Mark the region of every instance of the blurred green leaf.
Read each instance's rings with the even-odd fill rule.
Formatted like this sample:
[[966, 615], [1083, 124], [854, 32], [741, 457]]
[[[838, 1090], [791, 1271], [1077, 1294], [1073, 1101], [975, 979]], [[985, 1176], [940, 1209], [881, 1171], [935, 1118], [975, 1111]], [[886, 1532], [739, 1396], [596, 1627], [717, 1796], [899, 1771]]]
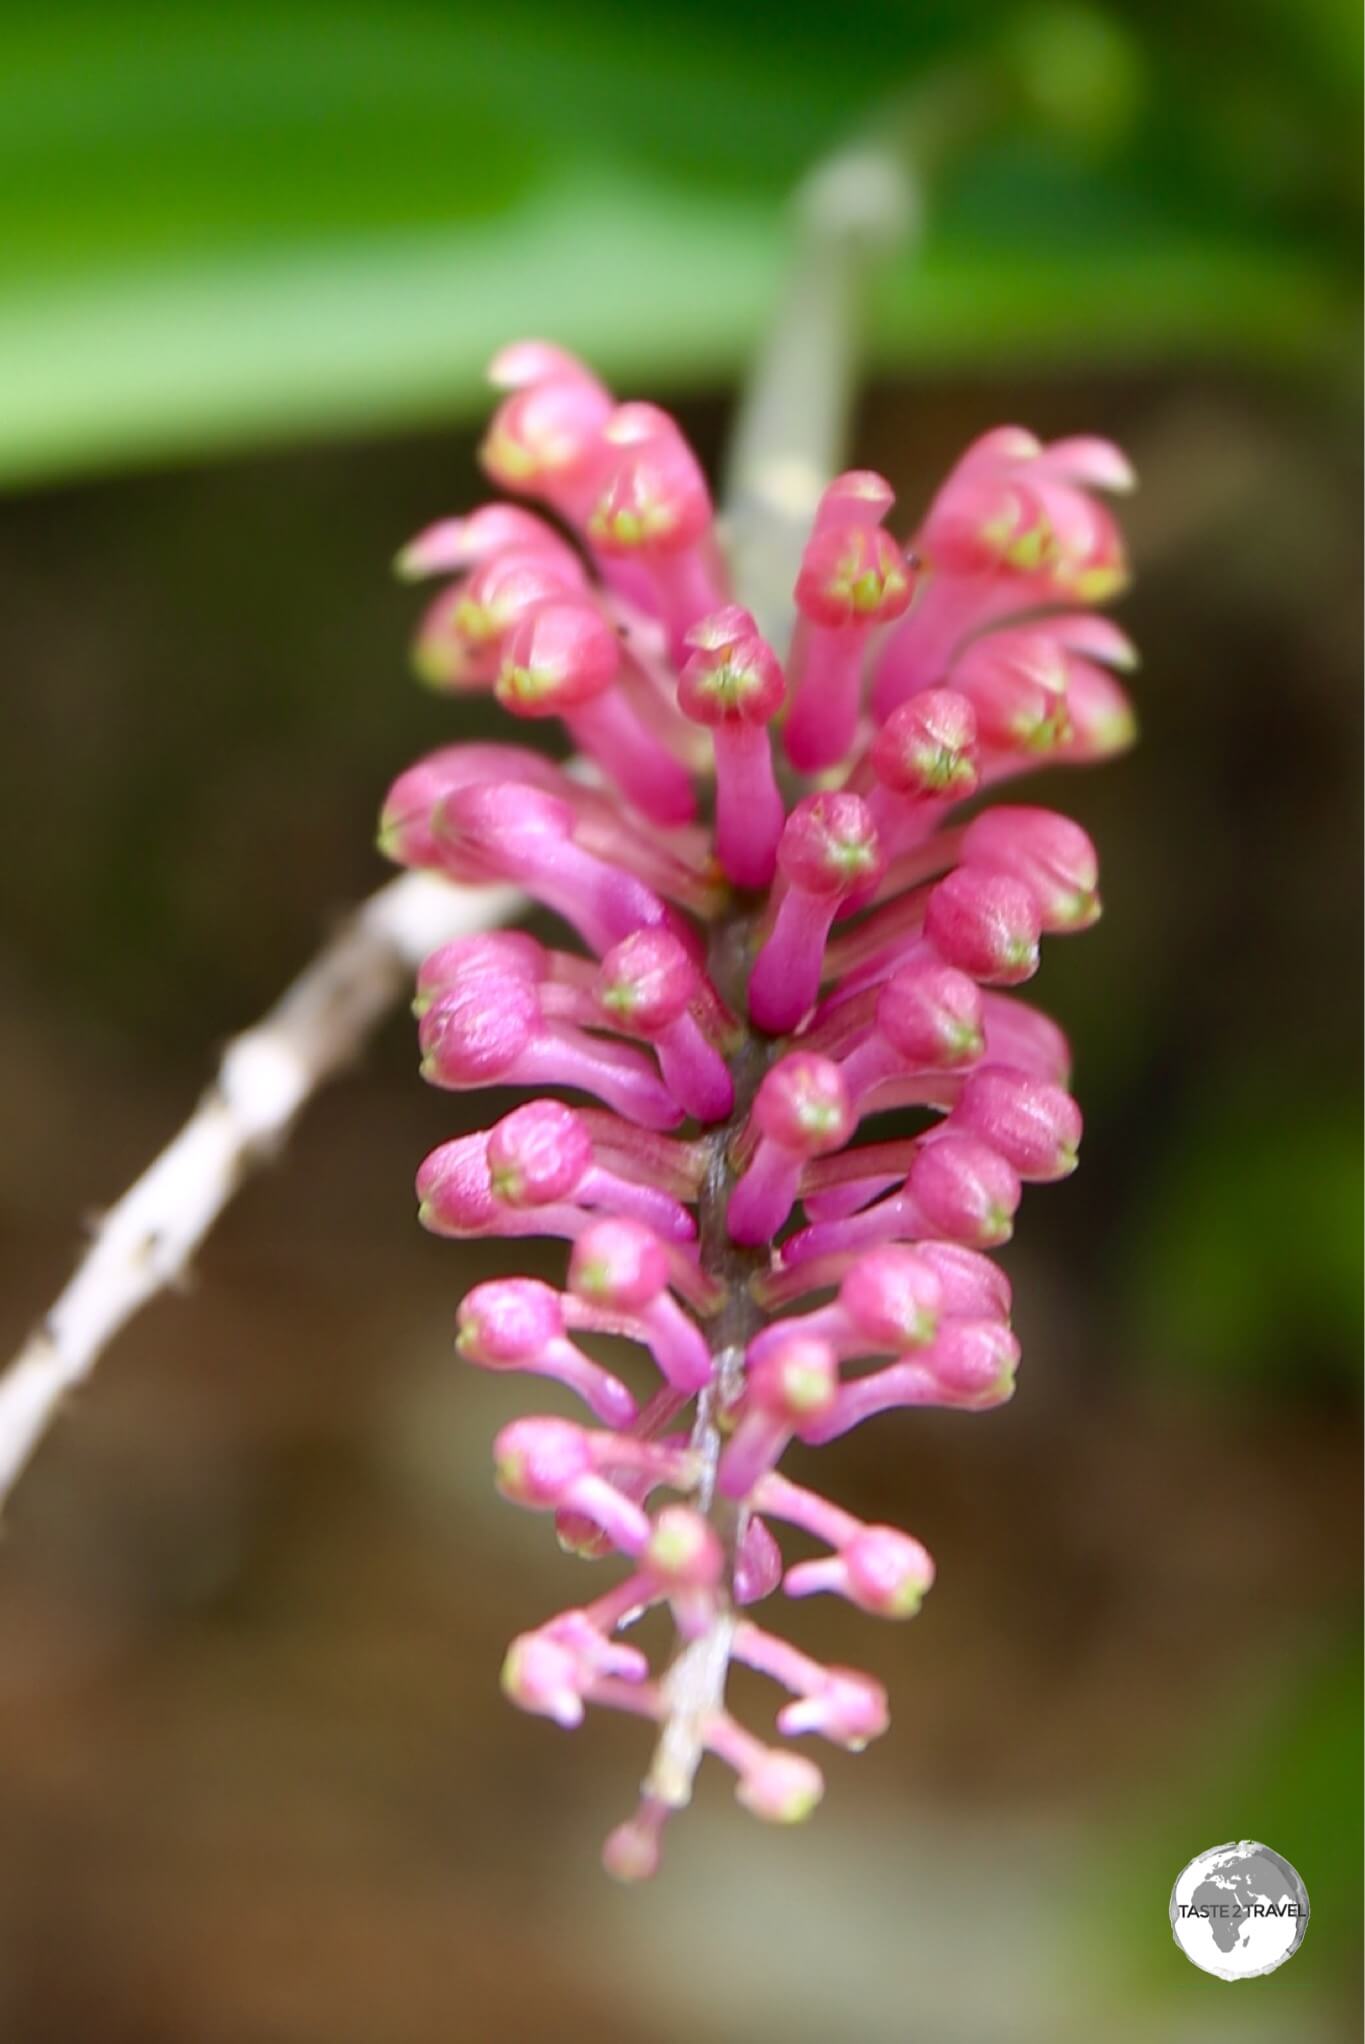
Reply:
[[[671, 0], [631, 9], [600, 0], [500, 0], [500, 5], [240, 0], [233, 8], [115, 1], [0, 17], [0, 479], [11, 482], [259, 440], [462, 416], [473, 406], [486, 353], [510, 332], [550, 328], [621, 375], [731, 376], [758, 333], [782, 260], [784, 194], [810, 161], [943, 65], [1013, 66], [1032, 119], [981, 143], [945, 201], [922, 265], [888, 281], [876, 334], [887, 360], [963, 362], [1021, 347], [1057, 360], [1187, 350], [1304, 358], [1338, 331], [1344, 288], [1333, 239], [1343, 114], [1316, 124], [1324, 36], [1265, 36], [1267, 63], [1238, 62], [1189, 82], [1162, 38], [1182, 25], [1081, 9], [862, 0], [857, 35], [832, 32], [828, 9]], [[1256, 205], [1242, 204], [1245, 105], [1259, 109]], [[1202, 0], [1195, 13], [1215, 41], [1223, 0]]]
[[1130, 1256], [1137, 1322], [1144, 1342], [1166, 1370], [1196, 1370], [1241, 1379], [1296, 1379], [1323, 1367], [1356, 1382], [1359, 1357], [1359, 1283], [1362, 1201], [1357, 1115], [1344, 1112], [1339, 1099], [1315, 1099], [1304, 1090], [1285, 1112], [1267, 1110], [1276, 1088], [1269, 1082], [1240, 1091], [1224, 1090], [1181, 1128], [1181, 1151], [1163, 1174], [1147, 1217], [1134, 1223]]

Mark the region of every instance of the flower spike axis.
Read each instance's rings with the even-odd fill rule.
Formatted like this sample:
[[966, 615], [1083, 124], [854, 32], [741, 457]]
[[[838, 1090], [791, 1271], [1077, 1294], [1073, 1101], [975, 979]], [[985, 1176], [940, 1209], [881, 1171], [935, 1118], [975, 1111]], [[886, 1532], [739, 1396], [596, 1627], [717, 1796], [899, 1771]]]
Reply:
[[[739, 1803], [768, 1822], [799, 1822], [824, 1791], [814, 1762], [739, 1725], [725, 1704], [726, 1668], [738, 1660], [778, 1684], [777, 1733], [860, 1749], [887, 1728], [887, 1697], [871, 1675], [820, 1665], [748, 1613], [774, 1595], [836, 1594], [878, 1617], [911, 1617], [934, 1579], [934, 1562], [910, 1533], [868, 1524], [780, 1473], [789, 1442], [820, 1443], [900, 1406], [985, 1411], [1012, 1396], [1018, 1362], [1008, 1283], [987, 1252], [1009, 1238], [1024, 1188], [1071, 1172], [1081, 1134], [1065, 1037], [1013, 991], [1036, 972], [1044, 940], [1086, 929], [1100, 913], [1095, 847], [1069, 818], [1012, 801], [960, 813], [1037, 764], [1099, 761], [1132, 741], [1128, 640], [1092, 608], [1126, 586], [1123, 541], [1100, 494], [1132, 486], [1126, 460], [1105, 441], [995, 429], [969, 447], [906, 542], [893, 537], [891, 487], [866, 470], [837, 476], [820, 499], [799, 565], [791, 644], [769, 645], [733, 586], [704, 474], [676, 422], [654, 405], [621, 402], [561, 348], [532, 340], [501, 351], [492, 374], [505, 393], [483, 445], [485, 468], [524, 504], [495, 503], [428, 528], [398, 557], [403, 575], [448, 578], [418, 628], [414, 658], [424, 680], [456, 694], [484, 689], [517, 718], [560, 720], [587, 773], [515, 744], [448, 746], [402, 775], [385, 806], [380, 843], [396, 861], [473, 885], [511, 881], [565, 925], [561, 949], [512, 931], [448, 944], [421, 968], [416, 997], [424, 1075], [441, 1087], [525, 1086], [533, 1097], [489, 1128], [438, 1147], [417, 1178], [423, 1224], [456, 1237], [555, 1235], [570, 1245], [564, 1287], [516, 1278], [477, 1284], [460, 1305], [456, 1350], [472, 1366], [551, 1378], [578, 1402], [582, 1417], [529, 1416], [504, 1427], [494, 1447], [497, 1486], [512, 1504], [548, 1515], [571, 1552], [620, 1564], [611, 1587], [514, 1641], [502, 1672], [510, 1700], [567, 1728], [592, 1704], [650, 1719], [658, 1739], [636, 1812], [608, 1837], [603, 1862], [620, 1879], [649, 1876], [706, 1753], [733, 1770]], [[675, 1646], [657, 1667], [620, 1635], [651, 1606], [671, 1613]], [[580, 1345], [603, 1333], [634, 1343], [656, 1375], [627, 1383]], [[858, 1141], [868, 1116], [907, 1105], [937, 1118], [915, 1135]], [[787, 1566], [776, 1529], [785, 1525], [828, 1551]]]

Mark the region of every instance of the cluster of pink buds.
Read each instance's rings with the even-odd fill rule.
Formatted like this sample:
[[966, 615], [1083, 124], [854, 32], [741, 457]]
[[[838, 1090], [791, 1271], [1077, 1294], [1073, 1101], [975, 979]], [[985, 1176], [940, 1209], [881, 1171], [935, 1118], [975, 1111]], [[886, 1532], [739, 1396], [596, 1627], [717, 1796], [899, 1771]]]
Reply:
[[[906, 547], [887, 530], [892, 491], [875, 473], [840, 475], [824, 493], [795, 579], [792, 644], [773, 648], [733, 591], [706, 481], [676, 422], [652, 405], [618, 402], [577, 360], [531, 341], [498, 356], [492, 378], [505, 392], [482, 449], [489, 475], [539, 509], [495, 503], [426, 530], [400, 556], [405, 575], [443, 579], [416, 637], [420, 673], [443, 690], [488, 689], [515, 718], [561, 720], [578, 759], [564, 766], [530, 745], [456, 744], [418, 763], [390, 791], [380, 841], [391, 857], [461, 883], [513, 882], [566, 926], [562, 949], [513, 931], [462, 939], [426, 960], [416, 993], [424, 1076], [441, 1088], [526, 1087], [536, 1096], [486, 1129], [439, 1146], [418, 1174], [422, 1223], [450, 1237], [556, 1236], [570, 1243], [564, 1289], [525, 1276], [477, 1284], [460, 1306], [456, 1349], [469, 1364], [550, 1379], [584, 1414], [518, 1418], [494, 1444], [497, 1487], [517, 1506], [547, 1514], [571, 1552], [625, 1563], [612, 1588], [517, 1638], [503, 1672], [513, 1702], [568, 1727], [596, 1704], [653, 1721], [657, 1741], [636, 1812], [607, 1840], [605, 1864], [621, 1879], [646, 1876], [707, 1752], [734, 1770], [740, 1803], [772, 1822], [804, 1818], [823, 1792], [813, 1761], [742, 1728], [726, 1707], [726, 1668], [739, 1660], [786, 1691], [776, 1730], [859, 1749], [887, 1726], [886, 1695], [869, 1675], [817, 1663], [750, 1615], [773, 1594], [835, 1593], [875, 1616], [911, 1616], [934, 1578], [931, 1557], [908, 1533], [862, 1521], [778, 1471], [789, 1442], [822, 1443], [893, 1407], [987, 1410], [1012, 1396], [1018, 1360], [1008, 1281], [986, 1252], [1008, 1240], [1023, 1187], [1073, 1170], [1081, 1132], [1064, 1035], [1013, 991], [1038, 969], [1041, 938], [1086, 929], [1099, 913], [1095, 848], [1074, 821], [1038, 806], [961, 807], [1038, 763], [1092, 763], [1131, 742], [1127, 639], [1091, 607], [1126, 584], [1121, 538], [1097, 493], [1129, 487], [1128, 465], [1109, 443], [994, 430], [967, 450]], [[654, 1606], [671, 1615], [673, 1645], [654, 1666], [624, 1635]], [[910, 1133], [857, 1140], [867, 1117], [913, 1108]], [[590, 1348], [600, 1335], [635, 1345], [636, 1360], [610, 1369]], [[821, 1555], [785, 1563], [776, 1527], [794, 1527]]]

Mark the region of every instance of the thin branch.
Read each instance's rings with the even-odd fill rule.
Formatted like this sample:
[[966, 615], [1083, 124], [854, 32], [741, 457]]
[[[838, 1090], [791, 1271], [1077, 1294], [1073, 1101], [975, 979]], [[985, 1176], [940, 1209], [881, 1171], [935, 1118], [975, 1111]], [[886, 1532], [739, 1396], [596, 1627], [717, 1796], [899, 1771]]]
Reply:
[[835, 156], [816, 169], [796, 195], [794, 260], [776, 316], [750, 375], [733, 428], [724, 496], [726, 545], [737, 588], [768, 638], [784, 643], [791, 610], [791, 591], [803, 544], [821, 493], [844, 459], [855, 384], [864, 286], [875, 260], [918, 228], [917, 189], [904, 151], [871, 141]]
[[275, 1154], [304, 1104], [321, 1085], [355, 1060], [373, 1031], [409, 988], [415, 967], [428, 952], [450, 938], [507, 921], [518, 912], [522, 898], [509, 888], [466, 892], [427, 874], [411, 872], [385, 885], [360, 907], [258, 1023], [229, 1043], [216, 1075], [187, 1124], [102, 1219], [91, 1246], [68, 1285], [0, 1379], [0, 1506], [25, 1467], [68, 1392], [85, 1381], [108, 1343], [147, 1302], [184, 1278], [192, 1257], [233, 1195], [255, 1168]]

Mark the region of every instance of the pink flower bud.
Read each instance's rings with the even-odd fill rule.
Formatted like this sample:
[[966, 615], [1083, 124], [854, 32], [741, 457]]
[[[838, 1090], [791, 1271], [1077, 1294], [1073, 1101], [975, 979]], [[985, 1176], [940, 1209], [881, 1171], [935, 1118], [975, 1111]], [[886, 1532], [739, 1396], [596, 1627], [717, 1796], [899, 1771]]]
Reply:
[[799, 1564], [787, 1572], [786, 1594], [797, 1597], [828, 1591], [840, 1594], [870, 1615], [901, 1619], [915, 1615], [934, 1579], [934, 1564], [921, 1543], [892, 1527], [869, 1526], [860, 1528], [836, 1555], [824, 1560]]
[[900, 1353], [926, 1345], [934, 1339], [943, 1305], [943, 1285], [929, 1261], [916, 1250], [881, 1246], [859, 1257], [839, 1288], [838, 1302], [859, 1338], [870, 1345], [867, 1352]]
[[761, 1750], [760, 1756], [738, 1779], [735, 1797], [750, 1813], [767, 1822], [789, 1824], [802, 1822], [811, 1815], [824, 1794], [824, 1780], [818, 1768], [800, 1756], [774, 1748]]
[[609, 1835], [603, 1846], [602, 1859], [604, 1869], [613, 1879], [629, 1884], [652, 1878], [661, 1864], [663, 1827], [669, 1813], [668, 1806], [657, 1801], [643, 1803], [637, 1815], [617, 1826]]
[[540, 497], [560, 509], [578, 502], [577, 493], [601, 464], [602, 430], [611, 411], [610, 400], [590, 381], [578, 376], [550, 377], [514, 392], [498, 407], [479, 453], [485, 472], [499, 487]]
[[683, 943], [673, 932], [658, 926], [635, 933], [607, 952], [597, 974], [597, 998], [608, 1016], [648, 1036], [663, 1032], [685, 1015], [697, 993], [702, 975]]
[[505, 1695], [520, 1708], [532, 1714], [548, 1717], [567, 1729], [582, 1723], [585, 1714], [578, 1664], [570, 1651], [542, 1633], [528, 1633], [515, 1640], [509, 1649], [501, 1671], [501, 1685]]
[[780, 1060], [767, 1072], [755, 1098], [753, 1119], [762, 1137], [793, 1157], [803, 1160], [841, 1148], [853, 1130], [854, 1120], [841, 1070], [831, 1060], [796, 1050]]
[[1068, 699], [1069, 664], [1055, 640], [1042, 629], [990, 633], [970, 647], [952, 668], [952, 686], [972, 703], [981, 744], [1001, 750], [1046, 753], [1065, 743], [1071, 732]]
[[505, 345], [495, 353], [487, 368], [488, 381], [499, 390], [514, 390], [532, 387], [548, 381], [577, 381], [605, 394], [604, 387], [581, 360], [555, 343], [535, 338], [524, 339]]
[[641, 1567], [650, 1578], [672, 1598], [687, 1592], [712, 1592], [722, 1580], [726, 1558], [718, 1536], [703, 1514], [689, 1506], [673, 1505], [660, 1510], [654, 1521], [652, 1532], [640, 1559]]
[[441, 864], [463, 879], [514, 879], [578, 930], [592, 949], [603, 951], [637, 928], [666, 920], [663, 902], [629, 872], [583, 849], [574, 842], [575, 815], [567, 803], [540, 789], [514, 781], [461, 786], [441, 802], [433, 821], [433, 836], [441, 854]]
[[[384, 855], [410, 866], [431, 866], [446, 863], [450, 848], [434, 836], [434, 820], [442, 804], [454, 793], [467, 786], [493, 782], [522, 783], [554, 796], [563, 784], [562, 771], [551, 761], [520, 747], [481, 744], [445, 747], [414, 764], [392, 784], [381, 815], [378, 844]], [[484, 875], [462, 871], [451, 877], [478, 879]]]
[[560, 1102], [542, 1099], [519, 1108], [499, 1122], [490, 1135], [486, 1152], [495, 1196], [513, 1205], [536, 1205], [570, 1197], [593, 1163], [592, 1142], [580, 1117]]
[[465, 1361], [489, 1370], [521, 1370], [559, 1381], [575, 1392], [607, 1427], [627, 1427], [637, 1416], [636, 1402], [622, 1382], [586, 1355], [566, 1337], [561, 1297], [550, 1288], [531, 1279], [494, 1280], [473, 1288], [461, 1303], [457, 1323], [456, 1350]]
[[759, 1139], [756, 1148], [732, 1194], [727, 1211], [727, 1226], [732, 1239], [746, 1244], [770, 1240], [787, 1217], [796, 1198], [802, 1166], [810, 1159], [842, 1147], [853, 1130], [855, 1118], [842, 1071], [832, 1060], [798, 1050], [781, 1059], [765, 1076], [755, 1098], [752, 1120]]
[[817, 527], [805, 551], [794, 594], [803, 621], [794, 644], [792, 661], [794, 694], [784, 739], [790, 760], [803, 772], [828, 768], [846, 757], [853, 744], [861, 701], [864, 652], [869, 632], [903, 614], [911, 599], [913, 580], [910, 564], [890, 535], [874, 524], [836, 522]]
[[419, 1019], [434, 997], [465, 980], [488, 973], [522, 978], [534, 984], [544, 978], [548, 962], [544, 947], [527, 933], [514, 930], [501, 930], [455, 939], [428, 955], [419, 969], [413, 1010]]
[[577, 1087], [598, 1097], [628, 1119], [659, 1130], [675, 1126], [683, 1116], [645, 1057], [623, 1045], [609, 1045], [566, 1024], [546, 1021], [535, 984], [516, 975], [484, 972], [443, 991], [427, 1005], [418, 1024], [423, 1076], [432, 1083], [457, 1091], [494, 1083]]
[[823, 1415], [831, 1407], [838, 1390], [837, 1361], [829, 1344], [795, 1335], [760, 1358], [748, 1376], [746, 1398], [756, 1411], [783, 1422], [794, 1434]]
[[547, 601], [523, 615], [506, 644], [496, 687], [497, 700], [515, 714], [530, 717], [565, 715], [597, 697], [615, 680], [619, 665], [618, 641], [609, 626], [590, 602]]
[[1043, 930], [1050, 932], [1077, 931], [1091, 926], [1099, 917], [1098, 864], [1094, 846], [1084, 830], [1066, 817], [1045, 809], [1001, 806], [985, 811], [972, 821], [963, 836], [960, 856], [965, 866], [1006, 874], [1025, 885], [1037, 903]]
[[844, 1059], [843, 1076], [851, 1097], [860, 1102], [886, 1079], [908, 1072], [956, 1069], [979, 1058], [985, 1046], [982, 998], [975, 981], [953, 967], [939, 963], [926, 954], [897, 969], [877, 995], [872, 1032]]
[[697, 1323], [682, 1310], [668, 1293], [669, 1265], [661, 1243], [648, 1228], [626, 1219], [603, 1219], [579, 1235], [569, 1266], [570, 1290], [587, 1305], [618, 1318], [622, 1330], [648, 1343], [661, 1372], [676, 1389], [690, 1393], [701, 1389], [713, 1376], [710, 1348]]
[[869, 808], [858, 796], [836, 793], [808, 796], [798, 803], [786, 821], [778, 849], [778, 865], [786, 884], [770, 934], [755, 963], [749, 986], [749, 1013], [759, 1027], [774, 1034], [793, 1028], [813, 1005], [818, 994], [825, 942], [842, 899], [859, 888], [874, 883], [882, 869], [882, 855]]
[[510, 1075], [543, 1030], [535, 986], [518, 975], [486, 972], [447, 989], [428, 1006], [419, 1025], [423, 1075], [437, 1083], [455, 1087], [476, 1087]]
[[455, 622], [461, 640], [472, 656], [486, 649], [497, 654], [513, 629], [538, 606], [586, 593], [586, 576], [576, 557], [543, 549], [497, 554], [473, 570], [461, 587]]
[[692, 546], [711, 525], [711, 503], [704, 476], [673, 419], [653, 406], [620, 406], [607, 425], [606, 438], [610, 451], [606, 478], [587, 522], [592, 542], [606, 553], [668, 554]]
[[1069, 763], [1094, 763], [1115, 757], [1132, 747], [1138, 735], [1136, 713], [1129, 695], [1114, 677], [1089, 661], [1077, 660], [1070, 663], [1067, 700], [1070, 735], [1061, 754]]
[[880, 852], [867, 806], [858, 797], [835, 793], [806, 796], [793, 810], [784, 829], [777, 862], [791, 890], [834, 903], [853, 888], [875, 877], [880, 867]]
[[944, 1241], [925, 1241], [917, 1245], [917, 1254], [932, 1270], [941, 1287], [944, 1312], [952, 1316], [1007, 1319], [1011, 1305], [1011, 1289], [1008, 1278], [995, 1261], [971, 1248]]
[[1041, 920], [1034, 897], [1024, 885], [1006, 875], [958, 868], [933, 888], [925, 910], [924, 933], [945, 960], [974, 979], [993, 985], [1015, 985], [1029, 978], [1037, 969]]
[[555, 559], [569, 571], [578, 565], [574, 551], [548, 523], [523, 507], [494, 501], [462, 517], [444, 519], [426, 528], [403, 548], [394, 561], [395, 572], [404, 580], [418, 580], [429, 576], [462, 572], [503, 553], [538, 553]]
[[540, 1353], [565, 1333], [558, 1295], [550, 1287], [530, 1278], [487, 1282], [472, 1289], [462, 1301], [458, 1314], [456, 1347], [463, 1357], [484, 1367], [516, 1367]]
[[969, 699], [953, 688], [925, 689], [899, 706], [879, 729], [868, 756], [877, 781], [891, 795], [914, 799], [929, 796], [962, 799], [974, 792], [978, 779], [977, 718]]
[[794, 592], [798, 609], [807, 620], [827, 628], [886, 623], [902, 615], [909, 606], [913, 590], [913, 573], [904, 553], [891, 536], [876, 524], [829, 525], [815, 533], [804, 553]]
[[777, 1716], [778, 1729], [790, 1737], [814, 1732], [851, 1752], [859, 1752], [888, 1729], [890, 1719], [886, 1693], [882, 1685], [853, 1669], [829, 1668], [821, 1687], [784, 1707]]
[[1022, 1193], [1019, 1177], [1007, 1159], [985, 1142], [945, 1132], [940, 1139], [921, 1145], [906, 1182], [906, 1191], [924, 1224], [923, 1232], [982, 1248], [998, 1246], [1009, 1240]]
[[851, 470], [838, 475], [825, 489], [815, 514], [814, 531], [821, 532], [849, 527], [878, 527], [895, 503], [894, 492], [886, 479], [876, 472], [865, 470]]
[[1081, 1113], [1073, 1098], [1061, 1088], [1008, 1068], [988, 1066], [969, 1076], [952, 1117], [953, 1124], [971, 1132], [1000, 1153], [1025, 1180], [1046, 1182], [1068, 1176], [1075, 1169], [1082, 1130]]
[[875, 1615], [900, 1618], [914, 1615], [934, 1580], [934, 1564], [921, 1543], [890, 1527], [868, 1526], [856, 1535], [840, 1555], [847, 1573], [849, 1595], [856, 1604]]
[[724, 595], [710, 538], [712, 503], [701, 468], [676, 423], [656, 406], [634, 404], [620, 407], [606, 426], [608, 456], [598, 493], [587, 520], [587, 533], [598, 552], [608, 558], [639, 559], [646, 572], [676, 660], [684, 658], [688, 629], [723, 602]]
[[432, 1231], [457, 1237], [475, 1236], [493, 1230], [499, 1221], [499, 1209], [491, 1191], [486, 1158], [486, 1139], [481, 1132], [441, 1145], [423, 1161], [416, 1178], [420, 1223]]
[[516, 715], [528, 717], [562, 716], [575, 738], [643, 811], [664, 823], [684, 823], [694, 814], [695, 802], [688, 774], [641, 722], [623, 695], [612, 689], [621, 665], [618, 637], [590, 602], [544, 602], [521, 619], [507, 640], [495, 690], [499, 701]]
[[527, 1418], [514, 1421], [500, 1431], [494, 1443], [495, 1478], [500, 1492], [511, 1501], [533, 1509], [549, 1509], [560, 1503], [570, 1488], [593, 1470], [593, 1460], [586, 1430], [569, 1422], [544, 1418]]
[[596, 982], [597, 1002], [612, 1023], [655, 1044], [665, 1082], [682, 1108], [703, 1122], [723, 1120], [733, 1108], [733, 1083], [723, 1060], [689, 1010], [701, 994], [702, 974], [680, 939], [671, 931], [658, 926], [635, 933], [611, 950], [603, 960]]
[[784, 1335], [779, 1327], [769, 1345], [750, 1362], [746, 1375], [744, 1409], [738, 1427], [722, 1453], [717, 1485], [724, 1496], [747, 1497], [764, 1474], [775, 1466], [792, 1437], [806, 1437], [833, 1408], [839, 1389], [837, 1357], [830, 1343], [795, 1332]]
[[593, 1304], [615, 1312], [632, 1313], [645, 1309], [663, 1294], [668, 1280], [668, 1264], [663, 1248], [649, 1230], [635, 1223], [603, 1220], [595, 1224], [576, 1244], [570, 1266], [569, 1281], [574, 1293]]
[[495, 1479], [499, 1492], [509, 1500], [533, 1511], [571, 1510], [594, 1521], [619, 1551], [638, 1559], [650, 1539], [651, 1523], [643, 1508], [600, 1471], [614, 1466], [652, 1469], [659, 1480], [673, 1480], [679, 1458], [620, 1434], [594, 1434], [564, 1421], [536, 1417], [515, 1421], [501, 1430], [494, 1443]]
[[680, 671], [677, 702], [685, 715], [713, 732], [717, 781], [716, 851], [725, 873], [737, 886], [754, 889], [767, 886], [772, 877], [784, 818], [783, 802], [775, 779], [767, 727], [785, 700], [786, 686], [777, 657], [757, 632], [748, 613], [732, 608], [704, 619], [687, 634], [693, 650]]

